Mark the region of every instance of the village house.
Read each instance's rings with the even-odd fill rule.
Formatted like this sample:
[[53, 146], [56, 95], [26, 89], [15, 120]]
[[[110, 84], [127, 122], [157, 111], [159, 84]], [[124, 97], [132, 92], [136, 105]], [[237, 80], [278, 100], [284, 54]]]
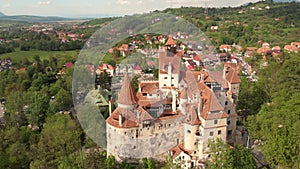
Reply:
[[114, 76], [114, 73], [115, 69], [112, 65], [106, 64], [100, 64], [96, 69], [96, 75], [99, 76], [105, 71], [109, 76]]
[[122, 44], [118, 49], [123, 57], [126, 57], [129, 53], [129, 45], [127, 44]]
[[231, 45], [224, 44], [220, 46], [219, 49], [221, 52], [231, 52]]
[[294, 47], [300, 48], [300, 42], [291, 42], [291, 46], [296, 46]]
[[291, 52], [298, 53], [299, 49], [298, 47], [291, 45], [285, 45], [284, 48], [286, 51]]

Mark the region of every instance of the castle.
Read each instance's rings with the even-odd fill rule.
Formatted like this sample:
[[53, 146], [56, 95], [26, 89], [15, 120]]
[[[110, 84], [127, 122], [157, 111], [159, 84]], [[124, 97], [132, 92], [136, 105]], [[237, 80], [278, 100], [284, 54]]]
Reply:
[[238, 76], [238, 65], [231, 63], [224, 63], [224, 67], [223, 71], [211, 71], [204, 69], [200, 71], [185, 71], [181, 62], [181, 58], [177, 55], [176, 44], [172, 38], [169, 38], [164, 49], [159, 51], [159, 76], [158, 81], [140, 81], [138, 93], [135, 93], [130, 82], [130, 78], [125, 74], [119, 94], [117, 107], [106, 120], [107, 146], [107, 151], [109, 155], [114, 155], [118, 161], [149, 157], [159, 159], [163, 159], [167, 154], [171, 155], [175, 163], [180, 161], [183, 168], [199, 167], [204, 166], [205, 160], [209, 157], [208, 146], [208, 140], [211, 139], [221, 138], [223, 141], [234, 142], [236, 129], [236, 108], [238, 99], [240, 80]]

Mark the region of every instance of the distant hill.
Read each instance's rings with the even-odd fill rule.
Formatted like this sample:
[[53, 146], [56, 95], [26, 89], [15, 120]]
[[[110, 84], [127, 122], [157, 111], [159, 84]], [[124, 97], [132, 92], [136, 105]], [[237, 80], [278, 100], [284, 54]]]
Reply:
[[110, 22], [119, 18], [121, 17], [109, 17], [107, 18], [99, 18], [95, 19], [82, 23], [82, 25], [86, 25], [101, 26], [103, 24]]
[[273, 0], [273, 2], [295, 2], [293, 1], [299, 2], [299, 0]]
[[6, 16], [4, 13], [0, 12], [0, 17], [2, 17]]
[[73, 19], [67, 18], [54, 16], [44, 17], [40, 16], [26, 15], [18, 15], [10, 16], [4, 15], [1, 11], [0, 13], [0, 21], [9, 21], [24, 22], [28, 22], [32, 23], [37, 22], [46, 22], [63, 21], [71, 20], [75, 20], [77, 19]]

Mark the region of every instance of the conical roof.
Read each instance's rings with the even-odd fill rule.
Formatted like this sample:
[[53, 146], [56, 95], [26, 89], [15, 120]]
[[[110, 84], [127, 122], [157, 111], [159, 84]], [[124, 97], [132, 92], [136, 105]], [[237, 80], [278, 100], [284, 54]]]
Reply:
[[133, 89], [129, 78], [128, 75], [129, 74], [125, 74], [123, 81], [123, 82], [119, 95], [118, 100], [118, 104], [128, 105], [132, 105], [137, 103], [137, 100]]
[[188, 99], [187, 93], [187, 89], [188, 88], [184, 87], [181, 92], [180, 97], [182, 99]]
[[191, 125], [200, 125], [201, 123], [201, 122], [198, 117], [197, 113], [194, 107], [195, 106], [191, 106], [188, 113], [186, 118], [185, 118], [184, 122]]
[[176, 44], [173, 38], [171, 37], [173, 36], [169, 36], [168, 41], [167, 39], [166, 45], [176, 45]]

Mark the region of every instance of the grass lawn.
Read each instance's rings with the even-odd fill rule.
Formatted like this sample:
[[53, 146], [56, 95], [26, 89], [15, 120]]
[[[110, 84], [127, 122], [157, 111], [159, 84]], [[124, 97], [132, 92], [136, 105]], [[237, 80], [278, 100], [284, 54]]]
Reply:
[[0, 55], [0, 59], [10, 58], [13, 62], [18, 62], [22, 61], [23, 58], [26, 58], [30, 61], [32, 61], [34, 56], [37, 55], [39, 56], [41, 60], [48, 59], [51, 55], [54, 56], [59, 55], [64, 56], [68, 56], [77, 57], [78, 54], [76, 50], [72, 50], [74, 51], [17, 51], [10, 53], [2, 54]]

